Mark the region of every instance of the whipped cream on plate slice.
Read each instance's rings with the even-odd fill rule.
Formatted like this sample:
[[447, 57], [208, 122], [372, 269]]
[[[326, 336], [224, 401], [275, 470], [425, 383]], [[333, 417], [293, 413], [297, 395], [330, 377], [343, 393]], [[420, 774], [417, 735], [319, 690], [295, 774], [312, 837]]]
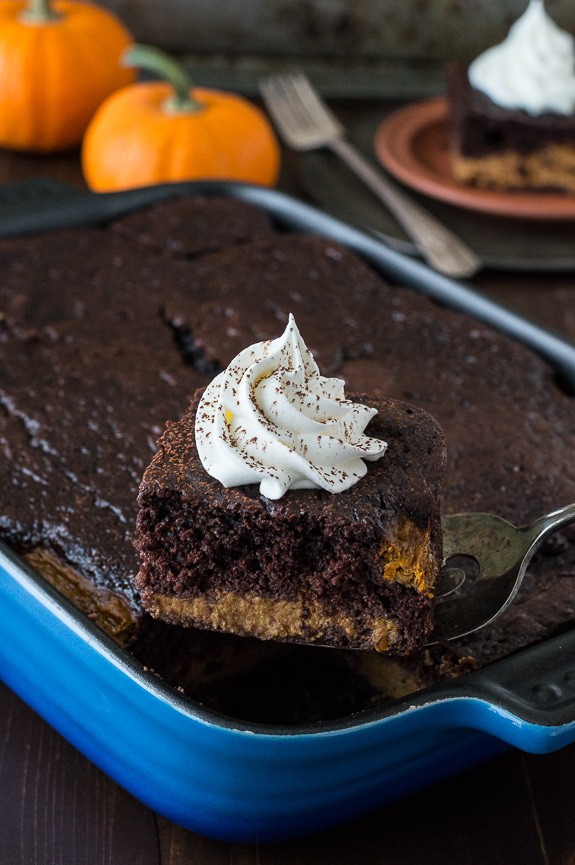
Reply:
[[196, 444], [204, 469], [226, 487], [260, 483], [260, 493], [270, 499], [280, 499], [289, 489], [318, 488], [338, 494], [355, 484], [367, 471], [365, 462], [379, 459], [386, 452], [386, 442], [366, 436], [363, 431], [377, 410], [345, 399], [343, 380], [322, 376], [312, 355], [302, 338], [291, 314], [285, 332], [279, 338], [254, 344], [240, 352], [224, 372], [220, 373], [206, 388], [197, 410], [195, 428]]
[[533, 117], [548, 112], [564, 115], [572, 114], [575, 110], [575, 41], [572, 35], [559, 28], [546, 12], [543, 0], [530, 0], [528, 7], [521, 17], [512, 25], [505, 40], [482, 53], [471, 63], [468, 73], [471, 85], [488, 96], [496, 104], [504, 108], [524, 110]]

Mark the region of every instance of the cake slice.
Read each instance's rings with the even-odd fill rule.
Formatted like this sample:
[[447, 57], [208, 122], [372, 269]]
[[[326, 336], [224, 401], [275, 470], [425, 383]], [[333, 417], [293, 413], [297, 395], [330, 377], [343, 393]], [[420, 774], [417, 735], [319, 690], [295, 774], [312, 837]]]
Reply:
[[534, 190], [575, 192], [575, 114], [561, 115], [549, 112], [536, 116], [530, 115], [526, 111], [499, 106], [486, 95], [470, 85], [466, 67], [455, 63], [450, 69], [448, 95], [450, 108], [449, 141], [452, 170], [457, 180], [477, 187], [507, 190]]
[[[172, 623], [271, 639], [407, 653], [423, 644], [431, 631], [434, 586], [441, 562], [439, 491], [445, 463], [444, 439], [438, 424], [427, 412], [403, 403], [360, 396], [333, 399], [325, 423], [333, 430], [324, 446], [335, 464], [340, 445], [349, 460], [350, 442], [336, 442], [331, 415], [343, 412], [345, 431], [353, 425], [349, 407], [369, 418], [364, 436], [349, 436], [365, 452], [368, 465], [352, 462], [354, 477], [345, 468], [328, 469], [317, 455], [310, 455], [317, 437], [314, 430], [302, 446], [323, 486], [286, 464], [281, 470], [275, 446], [287, 449], [297, 467], [302, 462], [290, 431], [289, 409], [284, 406], [274, 422], [285, 422], [279, 443], [264, 441], [262, 436], [274, 426], [273, 398], [267, 407], [257, 388], [268, 387], [275, 394], [270, 365], [280, 339], [261, 344], [270, 350], [247, 390], [260, 400], [255, 414], [265, 430], [249, 429], [248, 411], [235, 428], [233, 414], [240, 409], [223, 399], [224, 439], [244, 436], [247, 449], [253, 445], [273, 457], [268, 473], [253, 469], [255, 456], [248, 456], [247, 465], [233, 462], [230, 476], [222, 469], [229, 455], [219, 450], [213, 457], [217, 478], [205, 454], [206, 442], [217, 427], [206, 429], [205, 417], [227, 380], [226, 376], [251, 357], [252, 346], [203, 392], [199, 391], [181, 420], [168, 425], [139, 489], [136, 539], [141, 564], [137, 582], [145, 608], [154, 616]], [[288, 362], [279, 352], [276, 358], [281, 379], [285, 378]], [[315, 383], [332, 389], [338, 380], [318, 377]], [[312, 378], [308, 403], [315, 408], [315, 386]], [[329, 482], [332, 472], [337, 477], [338, 491]], [[311, 420], [297, 416], [302, 428]], [[293, 368], [301, 372], [301, 357]]]
[[504, 40], [481, 53], [466, 69], [457, 64], [452, 71], [449, 93], [451, 109], [451, 146], [453, 171], [456, 178], [466, 183], [492, 188], [575, 191], [575, 40], [574, 35], [561, 29], [547, 13], [543, 0], [530, 0], [526, 10], [513, 24]]

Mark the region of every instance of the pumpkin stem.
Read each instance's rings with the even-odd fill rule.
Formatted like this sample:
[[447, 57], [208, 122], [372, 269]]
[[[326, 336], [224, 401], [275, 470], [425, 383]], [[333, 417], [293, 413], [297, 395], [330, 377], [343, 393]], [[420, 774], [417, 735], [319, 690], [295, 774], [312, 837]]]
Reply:
[[122, 65], [139, 68], [157, 74], [174, 88], [172, 95], [164, 103], [164, 109], [169, 113], [195, 113], [203, 110], [203, 106], [191, 96], [192, 84], [183, 66], [166, 53], [155, 47], [137, 44], [130, 47], [124, 54], [122, 58]]
[[43, 23], [56, 20], [62, 17], [58, 12], [54, 11], [51, 4], [51, 0], [28, 0], [27, 5], [21, 16], [21, 21], [32, 23]]

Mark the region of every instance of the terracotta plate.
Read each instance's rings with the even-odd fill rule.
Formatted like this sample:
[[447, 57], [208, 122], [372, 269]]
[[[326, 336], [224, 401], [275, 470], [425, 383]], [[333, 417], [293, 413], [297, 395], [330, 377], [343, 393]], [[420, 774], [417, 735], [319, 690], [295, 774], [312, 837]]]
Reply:
[[575, 219], [575, 196], [540, 192], [506, 192], [479, 189], [457, 182], [451, 175], [447, 139], [447, 118], [448, 104], [444, 97], [410, 105], [391, 114], [377, 129], [374, 142], [375, 152], [382, 165], [402, 182], [427, 195], [454, 205], [497, 215], [542, 220]]

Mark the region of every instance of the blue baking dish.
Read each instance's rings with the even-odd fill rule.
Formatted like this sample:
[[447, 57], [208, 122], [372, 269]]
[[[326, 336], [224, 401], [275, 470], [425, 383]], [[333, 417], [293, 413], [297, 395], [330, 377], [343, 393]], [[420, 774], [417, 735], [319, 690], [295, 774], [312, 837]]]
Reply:
[[[376, 808], [467, 767], [509, 746], [536, 753], [550, 752], [575, 741], [575, 629], [481, 670], [340, 720], [301, 726], [270, 726], [246, 722], [209, 711], [161, 681], [115, 643], [6, 547], [0, 544], [0, 678], [85, 755], [146, 805], [186, 828], [216, 838], [240, 842], [280, 840], [322, 830]], [[239, 196], [264, 208], [287, 227], [325, 234], [355, 249], [389, 276], [504, 329], [549, 359], [568, 383], [575, 387], [575, 348], [460, 285], [387, 248], [374, 239], [291, 198], [271, 190], [234, 184], [176, 184], [118, 194], [96, 195], [43, 181], [0, 192], [5, 202], [0, 219], [0, 236], [87, 222], [95, 223], [172, 194], [222, 193]]]

